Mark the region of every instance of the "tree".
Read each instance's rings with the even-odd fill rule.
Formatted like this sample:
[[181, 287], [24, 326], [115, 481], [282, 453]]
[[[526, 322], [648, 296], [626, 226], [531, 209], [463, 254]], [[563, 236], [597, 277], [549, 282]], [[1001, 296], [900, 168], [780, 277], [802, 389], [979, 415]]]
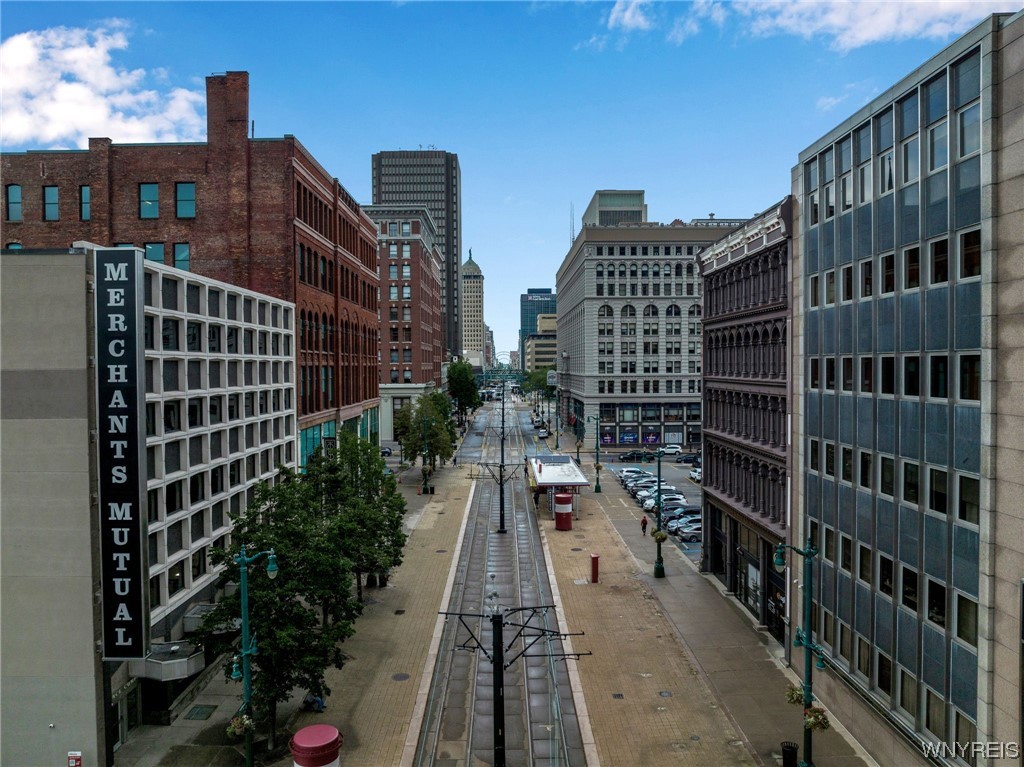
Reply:
[[464, 361], [459, 361], [448, 365], [448, 393], [452, 400], [457, 403], [456, 410], [460, 418], [464, 417], [467, 412], [472, 412], [482, 405], [478, 388], [471, 364]]
[[[275, 485], [263, 484], [257, 487], [252, 501], [243, 513], [231, 515], [234, 526], [230, 547], [211, 550], [212, 564], [224, 567], [221, 581], [238, 580], [237, 554], [275, 549], [280, 577], [271, 581], [260, 566], [249, 566], [248, 595], [251, 635], [257, 641], [258, 653], [252, 655], [252, 702], [255, 711], [270, 724], [270, 748], [276, 747], [277, 704], [288, 700], [296, 687], [324, 696], [330, 693], [325, 676], [327, 667], [344, 665], [340, 644], [351, 635], [362, 608], [360, 574], [385, 571], [400, 564], [405, 540], [402, 524], [406, 502], [396, 491], [394, 478], [384, 474], [384, 464], [376, 448], [347, 431], [339, 435], [337, 452], [325, 455], [319, 449], [310, 457], [303, 475], [281, 468]], [[241, 609], [239, 591], [224, 597], [204, 620], [200, 636], [212, 649], [229, 648]], [[224, 675], [231, 676], [232, 662], [227, 662]], [[353, 595], [352, 581], [356, 580], [358, 597]]]

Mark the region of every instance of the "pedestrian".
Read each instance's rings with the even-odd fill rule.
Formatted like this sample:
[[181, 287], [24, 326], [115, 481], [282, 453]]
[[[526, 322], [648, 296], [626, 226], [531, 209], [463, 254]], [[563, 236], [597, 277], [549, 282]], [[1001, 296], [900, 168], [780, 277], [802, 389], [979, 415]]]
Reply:
[[641, 527], [643, 535], [646, 536], [646, 533], [648, 525], [648, 519], [646, 515], [643, 515], [641, 521]]
[[536, 511], [539, 507], [540, 490], [538, 488], [534, 493], [533, 498], [535, 509]]
[[453, 456], [452, 463], [453, 467], [457, 467], [457, 456]]

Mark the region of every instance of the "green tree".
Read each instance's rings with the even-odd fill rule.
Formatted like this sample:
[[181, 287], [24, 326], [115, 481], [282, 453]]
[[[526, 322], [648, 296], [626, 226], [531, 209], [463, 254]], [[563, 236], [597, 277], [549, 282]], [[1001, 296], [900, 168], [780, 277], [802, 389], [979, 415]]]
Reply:
[[[251, 635], [257, 643], [258, 653], [252, 655], [252, 703], [258, 719], [269, 723], [270, 748], [276, 747], [277, 705], [290, 699], [292, 690], [297, 687], [329, 695], [324, 672], [329, 666], [342, 667], [343, 658], [339, 644], [352, 634], [357, 605], [349, 605], [352, 580], [351, 565], [331, 549], [328, 537], [329, 526], [315, 519], [316, 499], [311, 483], [283, 468], [276, 485], [258, 485], [253, 500], [242, 514], [232, 515], [234, 525], [231, 547], [211, 550], [210, 559], [215, 566], [224, 566], [223, 580], [237, 581], [239, 576], [235, 557], [244, 549], [247, 553], [275, 549], [280, 577], [271, 581], [258, 564], [248, 568], [248, 600]], [[224, 627], [234, 626], [241, 613], [240, 591], [224, 597], [205, 618], [201, 633], [204, 643], [216, 649], [224, 649], [234, 632], [224, 635]], [[327, 620], [323, 604], [334, 605]], [[225, 677], [231, 676], [232, 663], [225, 665]]]
[[456, 410], [461, 420], [468, 413], [474, 411], [482, 405], [476, 380], [470, 363], [463, 361], [457, 361], [448, 366], [448, 393], [452, 400], [457, 403]]

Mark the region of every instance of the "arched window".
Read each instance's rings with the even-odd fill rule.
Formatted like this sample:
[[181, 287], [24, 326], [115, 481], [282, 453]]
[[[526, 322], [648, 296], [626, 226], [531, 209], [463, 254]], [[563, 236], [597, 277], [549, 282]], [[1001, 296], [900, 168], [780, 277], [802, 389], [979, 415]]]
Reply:
[[693, 264], [689, 262], [686, 266], [686, 272], [687, 276], [693, 276], [694, 271]]
[[652, 278], [656, 279], [660, 278], [660, 265], [656, 263], [652, 265]]
[[602, 318], [613, 317], [613, 310], [611, 306], [607, 305], [602, 305], [599, 309], [598, 316]]
[[305, 280], [305, 246], [299, 243], [298, 254], [299, 279], [303, 281]]
[[636, 314], [635, 308], [631, 305], [627, 305], [622, 308], [621, 313], [621, 318], [635, 318]]
[[327, 263], [326, 258], [320, 258], [320, 272], [319, 283], [321, 288], [326, 289], [327, 287]]
[[626, 267], [624, 263], [620, 263], [618, 267], [618, 276], [621, 278], [625, 278], [626, 274]]
[[681, 317], [681, 308], [677, 305], [673, 304], [666, 308], [666, 317]]
[[603, 279], [604, 273], [604, 269], [603, 264], [598, 263], [595, 268], [596, 270], [596, 276]]
[[649, 278], [649, 268], [647, 263], [643, 263], [641, 266], [641, 278]]
[[299, 327], [299, 344], [300, 350], [305, 349], [305, 337], [306, 315], [304, 310], [300, 310]]
[[674, 275], [677, 277], [681, 277], [683, 273], [682, 270], [682, 263], [676, 263], [675, 266]]
[[629, 269], [629, 274], [630, 278], [635, 279], [637, 276], [637, 266], [635, 263], [631, 263]]
[[643, 314], [644, 318], [651, 317], [658, 317], [659, 313], [658, 309], [654, 304], [650, 304], [644, 307]]

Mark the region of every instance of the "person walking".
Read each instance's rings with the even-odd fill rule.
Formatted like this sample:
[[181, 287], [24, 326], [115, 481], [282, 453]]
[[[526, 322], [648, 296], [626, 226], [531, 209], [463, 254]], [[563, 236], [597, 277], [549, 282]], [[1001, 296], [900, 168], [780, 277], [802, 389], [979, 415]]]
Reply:
[[454, 455], [452, 459], [452, 463], [453, 467], [457, 467], [457, 455]]
[[646, 536], [647, 529], [648, 525], [648, 519], [646, 515], [644, 515], [641, 520], [641, 527], [643, 535]]

